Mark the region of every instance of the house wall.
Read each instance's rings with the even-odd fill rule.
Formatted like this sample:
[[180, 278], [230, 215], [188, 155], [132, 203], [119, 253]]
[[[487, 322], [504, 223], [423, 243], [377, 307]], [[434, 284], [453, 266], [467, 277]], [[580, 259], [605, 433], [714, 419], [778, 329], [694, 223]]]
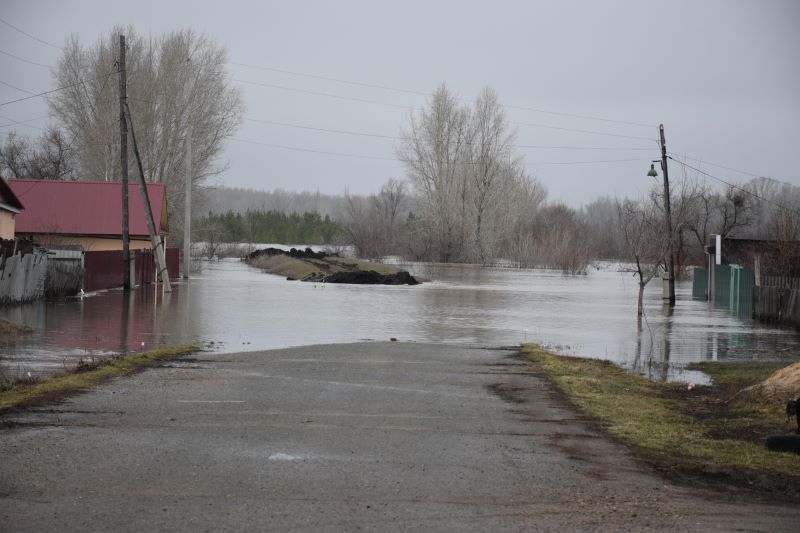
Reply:
[[0, 239], [8, 240], [14, 238], [14, 227], [15, 229], [14, 213], [8, 212], [10, 211], [0, 210]]
[[[122, 240], [118, 238], [76, 237], [52, 235], [28, 234], [30, 235], [18, 234], [18, 237], [30, 238], [45, 247], [49, 246], [70, 245], [79, 245], [83, 247], [84, 251], [117, 251], [122, 250]], [[130, 249], [135, 250], [152, 249], [149, 239], [132, 239], [130, 241]]]

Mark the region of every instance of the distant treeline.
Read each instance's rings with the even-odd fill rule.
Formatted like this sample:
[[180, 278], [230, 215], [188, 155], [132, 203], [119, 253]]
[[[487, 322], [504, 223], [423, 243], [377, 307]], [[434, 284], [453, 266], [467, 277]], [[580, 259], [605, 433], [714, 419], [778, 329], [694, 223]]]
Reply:
[[315, 212], [295, 213], [288, 214], [277, 211], [248, 210], [242, 214], [229, 209], [225, 214], [210, 213], [196, 223], [198, 238], [205, 241], [224, 242], [248, 242], [290, 244], [296, 243], [309, 244], [337, 244], [345, 233], [342, 226], [331, 219], [329, 215], [322, 216]]
[[328, 215], [335, 220], [341, 220], [345, 212], [345, 201], [343, 195], [329, 195], [308, 191], [288, 191], [280, 189], [269, 191], [230, 187], [205, 188], [203, 207], [198, 210], [205, 215], [209, 213], [225, 213], [229, 211], [244, 213], [249, 210], [266, 212], [273, 211], [290, 214], [294, 212], [301, 213], [309, 212], [318, 213], [323, 216]]

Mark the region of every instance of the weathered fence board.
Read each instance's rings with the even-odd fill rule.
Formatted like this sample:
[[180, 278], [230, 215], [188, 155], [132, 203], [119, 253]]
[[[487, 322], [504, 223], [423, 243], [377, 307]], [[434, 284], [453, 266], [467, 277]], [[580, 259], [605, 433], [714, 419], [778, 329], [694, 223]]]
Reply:
[[42, 297], [44, 293], [47, 273], [47, 255], [43, 252], [34, 252], [23, 255], [18, 254], [2, 258], [2, 265], [0, 265], [0, 304], [19, 303], [33, 300]]
[[800, 328], [800, 290], [794, 289], [782, 288], [771, 286], [763, 286], [754, 288], [754, 314], [757, 319], [770, 322], [778, 322], [792, 324], [796, 327]]

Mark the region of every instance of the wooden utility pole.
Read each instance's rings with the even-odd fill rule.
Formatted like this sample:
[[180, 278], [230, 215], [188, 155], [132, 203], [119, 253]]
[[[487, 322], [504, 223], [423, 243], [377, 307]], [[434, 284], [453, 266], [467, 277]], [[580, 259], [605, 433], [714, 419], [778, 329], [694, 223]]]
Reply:
[[668, 296], [663, 299], [669, 302], [670, 307], [675, 305], [675, 285], [674, 262], [674, 242], [672, 230], [672, 226], [670, 206], [670, 195], [665, 137], [663, 124], [659, 126], [662, 159], [665, 217], [667, 236], [667, 263], [668, 289]]
[[140, 191], [141, 198], [143, 203], [150, 236], [151, 243], [158, 270], [157, 275], [161, 278], [165, 292], [171, 292], [171, 285], [165, 259], [165, 254], [163, 243], [156, 231], [151, 206], [149, 200], [149, 196], [146, 185], [141, 157], [139, 152], [129, 106], [126, 101], [125, 106], [126, 115], [129, 122], [134, 154], [136, 160], [139, 173], [139, 178], [138, 182]]
[[186, 142], [185, 151], [185, 204], [184, 227], [183, 252], [184, 252], [183, 273], [184, 280], [189, 278], [190, 267], [191, 227], [191, 207], [192, 185], [192, 132], [191, 123], [187, 112], [187, 117], [185, 127]]
[[120, 141], [120, 157], [122, 189], [122, 234], [123, 268], [123, 288], [125, 292], [129, 292], [131, 288], [130, 269], [130, 250], [128, 192], [128, 168], [127, 125], [125, 108], [127, 99], [126, 52], [125, 35], [119, 35], [119, 60], [118, 64], [119, 72]]

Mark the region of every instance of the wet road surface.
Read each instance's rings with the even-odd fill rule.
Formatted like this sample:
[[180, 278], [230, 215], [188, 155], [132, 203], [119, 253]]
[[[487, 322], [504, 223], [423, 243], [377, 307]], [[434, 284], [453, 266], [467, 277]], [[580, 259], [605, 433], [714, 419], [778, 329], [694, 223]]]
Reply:
[[612, 530], [795, 531], [800, 512], [795, 506], [748, 503], [711, 492], [676, 487], [634, 461], [627, 452], [591, 428], [550, 394], [548, 386], [510, 351], [414, 343], [363, 343], [304, 347], [239, 354], [200, 354], [104, 384], [61, 404], [4, 417], [7, 428], [0, 431], [0, 529], [19, 531], [428, 531]]

